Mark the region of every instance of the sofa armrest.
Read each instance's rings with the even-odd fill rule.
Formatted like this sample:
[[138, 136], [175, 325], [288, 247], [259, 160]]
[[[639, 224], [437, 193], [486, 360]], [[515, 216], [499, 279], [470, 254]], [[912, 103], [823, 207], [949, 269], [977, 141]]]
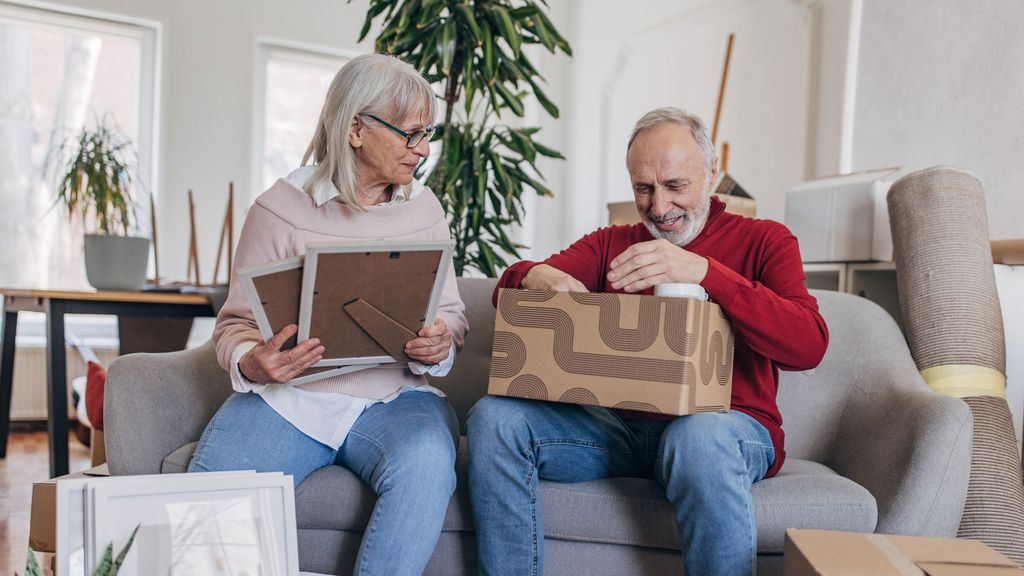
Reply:
[[178, 352], [155, 354], [132, 354], [118, 358], [109, 367], [105, 389], [104, 407], [106, 452], [111, 475], [127, 475], [159, 473], [163, 459], [173, 451], [190, 442], [198, 440], [208, 422], [232, 391], [229, 375], [218, 365], [212, 343], [208, 342], [200, 347]]
[[878, 508], [877, 532], [882, 533], [951, 537], [956, 535], [965, 501], [970, 472], [970, 457], [973, 427], [970, 410], [962, 400], [934, 393], [915, 372], [912, 381], [903, 380], [877, 381], [852, 391], [840, 422], [832, 453], [831, 465], [840, 474], [860, 484], [875, 496]]

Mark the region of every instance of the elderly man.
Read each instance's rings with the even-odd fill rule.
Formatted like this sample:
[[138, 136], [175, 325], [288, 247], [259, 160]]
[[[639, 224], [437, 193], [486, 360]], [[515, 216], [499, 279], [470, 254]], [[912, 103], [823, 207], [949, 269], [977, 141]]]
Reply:
[[586, 406], [487, 396], [474, 407], [468, 420], [469, 486], [478, 539], [481, 574], [536, 575], [543, 572], [543, 523], [537, 493], [539, 479], [561, 482], [581, 482], [616, 476], [653, 477], [664, 487], [679, 530], [685, 572], [688, 576], [753, 574], [756, 566], [756, 530], [750, 490], [753, 483], [777, 473], [784, 460], [782, 421], [776, 402], [779, 369], [804, 370], [818, 365], [828, 344], [827, 328], [806, 288], [797, 241], [782, 224], [729, 214], [711, 192], [717, 171], [713, 148], [702, 120], [679, 109], [661, 108], [646, 114], [636, 125], [628, 145], [626, 161], [642, 224], [602, 228], [541, 263], [522, 261], [505, 271], [498, 286], [545, 290], [651, 293], [654, 285], [665, 283], [699, 283], [731, 319], [736, 337], [731, 412], [671, 417]]

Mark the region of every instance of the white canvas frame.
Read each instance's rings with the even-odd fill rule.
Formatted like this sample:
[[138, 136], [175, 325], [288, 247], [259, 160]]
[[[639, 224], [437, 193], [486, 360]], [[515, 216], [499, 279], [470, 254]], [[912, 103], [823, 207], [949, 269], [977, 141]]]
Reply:
[[[365, 243], [348, 243], [324, 242], [307, 244], [303, 277], [299, 320], [298, 343], [309, 339], [314, 290], [318, 258], [320, 254], [327, 254], [361, 252], [394, 252], [441, 251], [441, 256], [431, 292], [427, 309], [424, 315], [426, 327], [434, 323], [439, 302], [452, 260], [453, 245], [451, 241], [410, 242], [406, 241], [376, 241]], [[325, 358], [313, 366], [333, 366], [376, 365], [397, 362], [390, 355], [384, 356], [337, 358]]]
[[[137, 524], [143, 524], [120, 572], [124, 576], [154, 573], [154, 553], [141, 550], [146, 544], [145, 529], [158, 530], [169, 525], [169, 506], [227, 502], [248, 504], [252, 511], [250, 518], [258, 538], [257, 548], [261, 561], [261, 574], [285, 576], [298, 573], [298, 561], [293, 478], [277, 472], [229, 471], [228, 472], [80, 478], [59, 481], [57, 491], [57, 576], [73, 576], [84, 572], [72, 572], [69, 560], [76, 544], [80, 547], [82, 561], [78, 567], [94, 567], [108, 544], [112, 543], [116, 556]], [[138, 572], [130, 561], [140, 553], [145, 563]], [[165, 557], [170, 558], [170, 549], [161, 541], [150, 539], [149, 543], [166, 549]], [[214, 541], [224, 547], [225, 541]]]

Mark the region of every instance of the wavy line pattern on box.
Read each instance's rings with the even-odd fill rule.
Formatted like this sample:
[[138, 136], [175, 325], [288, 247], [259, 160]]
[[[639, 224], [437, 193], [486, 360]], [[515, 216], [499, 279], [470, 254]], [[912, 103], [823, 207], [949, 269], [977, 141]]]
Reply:
[[509, 386], [507, 390], [507, 395], [530, 399], [541, 400], [549, 400], [547, 388], [543, 381], [537, 376], [530, 374], [526, 374], [516, 378]]
[[615, 405], [614, 408], [655, 413], [663, 413], [658, 408], [658, 407], [652, 404], [643, 402], [628, 401], [624, 401]]
[[572, 388], [565, 392], [559, 399], [560, 402], [572, 403], [577, 404], [595, 406], [600, 406], [599, 401], [595, 394], [587, 389], [578, 387], [576, 388]]
[[526, 347], [524, 342], [517, 334], [504, 331], [495, 331], [493, 340], [492, 355], [491, 376], [498, 378], [511, 378], [522, 371], [527, 359]]
[[603, 342], [610, 348], [621, 351], [638, 352], [648, 349], [656, 340], [659, 332], [660, 308], [659, 303], [652, 299], [643, 299], [640, 303], [638, 328], [634, 329], [625, 329], [620, 326], [621, 310], [619, 299], [612, 294], [590, 293], [569, 293], [570, 297], [579, 304], [599, 307], [599, 334]]
[[554, 332], [553, 358], [562, 370], [571, 373], [625, 379], [633, 379], [640, 375], [648, 380], [667, 383], [677, 383], [695, 380], [696, 370], [692, 362], [652, 359], [644, 359], [602, 354], [578, 353], [573, 351], [574, 323], [567, 313], [554, 308], [537, 308], [519, 305], [520, 302], [543, 302], [549, 300], [555, 293], [524, 291], [511, 293], [509, 298], [499, 300], [499, 312], [508, 323], [518, 327], [548, 329]]

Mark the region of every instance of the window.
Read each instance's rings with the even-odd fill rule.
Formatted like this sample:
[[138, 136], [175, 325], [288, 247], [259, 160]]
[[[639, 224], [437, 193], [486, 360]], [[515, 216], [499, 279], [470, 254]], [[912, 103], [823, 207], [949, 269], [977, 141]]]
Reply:
[[156, 105], [156, 44], [157, 25], [117, 22], [103, 16], [73, 14], [0, 1], [0, 84], [0, 174], [0, 205], [0, 285], [11, 286], [76, 288], [87, 287], [82, 259], [82, 233], [70, 226], [61, 207], [54, 207], [53, 187], [61, 162], [49, 159], [65, 138], [85, 126], [91, 128], [108, 116], [133, 143], [138, 157], [137, 181], [144, 185], [135, 192], [140, 233], [148, 236], [148, 193], [155, 188], [154, 154]]
[[304, 153], [312, 137], [329, 85], [340, 68], [356, 54], [271, 40], [258, 40], [257, 52], [256, 99], [254, 110], [253, 188], [252, 193], [254, 198], [300, 165]]

